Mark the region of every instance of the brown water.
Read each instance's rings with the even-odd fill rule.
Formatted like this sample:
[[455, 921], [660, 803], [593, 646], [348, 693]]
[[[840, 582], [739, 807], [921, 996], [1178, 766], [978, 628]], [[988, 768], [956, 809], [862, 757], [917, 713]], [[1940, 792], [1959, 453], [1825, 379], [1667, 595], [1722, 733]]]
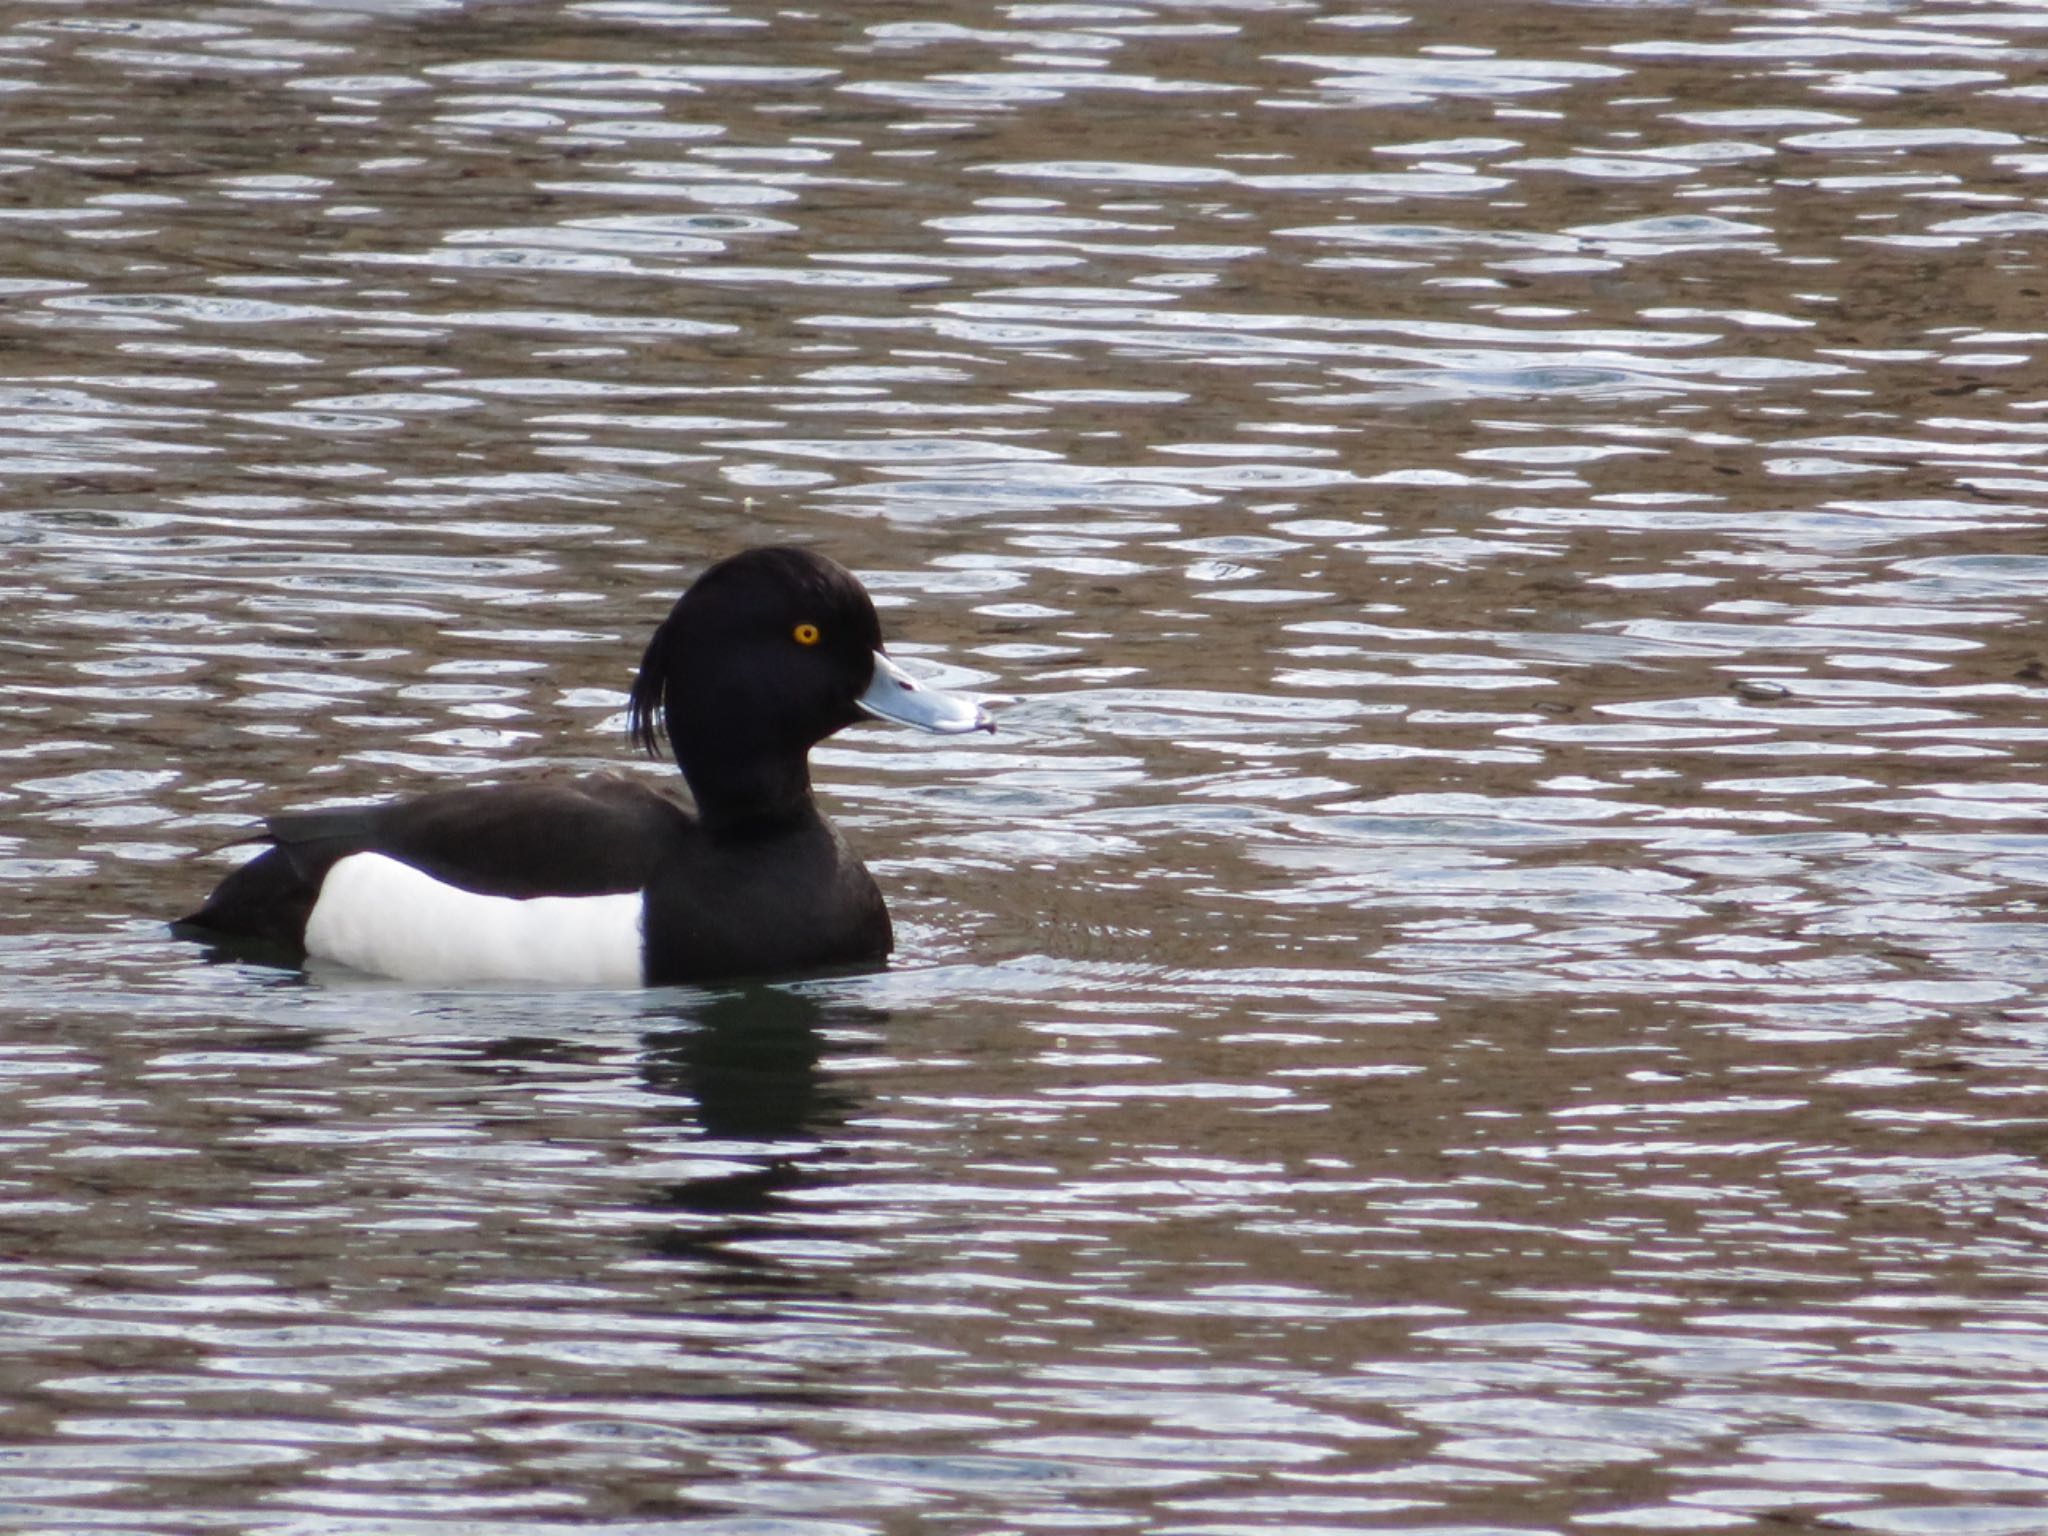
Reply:
[[[0, 2], [0, 877], [0, 1530], [289, 1536], [850, 1536], [854, 1533], [1817, 1530], [1969, 1536], [2048, 1530], [2048, 777], [2048, 12], [1992, 3], [949, 5]], [[445, 993], [215, 964], [165, 936], [263, 810], [623, 762], [622, 693], [645, 633], [695, 569], [762, 540], [809, 541], [865, 575], [910, 666], [1007, 701], [998, 738], [940, 745], [862, 728], [817, 754], [826, 799], [888, 888], [904, 944], [887, 974], [716, 994]]]

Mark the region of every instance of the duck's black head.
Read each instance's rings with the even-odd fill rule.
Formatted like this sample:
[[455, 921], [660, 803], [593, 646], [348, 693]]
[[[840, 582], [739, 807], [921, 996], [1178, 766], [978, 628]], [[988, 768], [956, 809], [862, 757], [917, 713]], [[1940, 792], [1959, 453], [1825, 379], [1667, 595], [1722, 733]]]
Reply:
[[838, 564], [806, 549], [775, 547], [746, 550], [710, 566], [683, 595], [647, 646], [629, 701], [629, 729], [648, 752], [658, 751], [657, 720], [667, 735], [707, 824], [798, 814], [809, 805], [808, 751], [816, 743], [870, 713], [939, 731], [974, 729], [985, 723], [973, 704], [914, 684], [883, 657], [880, 624], [871, 599], [858, 580]]

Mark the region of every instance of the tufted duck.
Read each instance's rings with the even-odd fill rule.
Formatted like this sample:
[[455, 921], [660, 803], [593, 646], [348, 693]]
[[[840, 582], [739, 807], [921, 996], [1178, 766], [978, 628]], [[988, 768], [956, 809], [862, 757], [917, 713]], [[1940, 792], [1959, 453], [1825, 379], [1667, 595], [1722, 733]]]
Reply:
[[882, 653], [879, 620], [865, 588], [842, 567], [805, 549], [760, 547], [713, 564], [683, 595], [650, 641], [629, 698], [631, 736], [651, 754], [664, 730], [695, 801], [694, 811], [638, 782], [602, 774], [562, 784], [461, 788], [375, 806], [284, 813], [267, 820], [268, 850], [233, 871], [179, 929], [215, 943], [252, 942], [415, 983], [503, 980], [623, 987], [770, 975], [882, 960], [893, 946], [890, 918], [873, 878], [812, 801], [807, 755], [812, 745], [869, 714], [941, 734], [993, 728], [974, 702], [917, 684]]

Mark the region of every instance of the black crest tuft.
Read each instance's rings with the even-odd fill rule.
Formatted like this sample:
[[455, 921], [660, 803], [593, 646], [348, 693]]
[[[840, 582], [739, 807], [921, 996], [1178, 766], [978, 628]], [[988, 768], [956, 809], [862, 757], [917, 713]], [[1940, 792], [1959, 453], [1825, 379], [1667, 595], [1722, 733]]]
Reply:
[[645, 651], [628, 699], [628, 733], [631, 741], [650, 756], [659, 756], [665, 688], [665, 667], [663, 659], [667, 649], [669, 622], [664, 622], [653, 634]]

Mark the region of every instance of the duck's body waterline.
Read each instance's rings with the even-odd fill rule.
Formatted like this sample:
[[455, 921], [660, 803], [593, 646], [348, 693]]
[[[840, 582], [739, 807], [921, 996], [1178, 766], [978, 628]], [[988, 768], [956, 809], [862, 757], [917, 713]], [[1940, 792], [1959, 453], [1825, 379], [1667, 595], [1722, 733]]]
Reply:
[[880, 962], [893, 944], [887, 908], [870, 874], [812, 802], [807, 759], [811, 745], [867, 714], [943, 733], [989, 728], [973, 702], [919, 685], [880, 653], [879, 623], [864, 589], [843, 569], [805, 550], [750, 550], [710, 568], [684, 596], [648, 646], [628, 709], [634, 737], [653, 750], [659, 719], [697, 802], [692, 810], [639, 783], [604, 775], [561, 785], [460, 789], [387, 805], [285, 814], [268, 822], [270, 849], [228, 876], [184, 926], [212, 939], [248, 940], [413, 983], [501, 981], [610, 986], [713, 980]]

